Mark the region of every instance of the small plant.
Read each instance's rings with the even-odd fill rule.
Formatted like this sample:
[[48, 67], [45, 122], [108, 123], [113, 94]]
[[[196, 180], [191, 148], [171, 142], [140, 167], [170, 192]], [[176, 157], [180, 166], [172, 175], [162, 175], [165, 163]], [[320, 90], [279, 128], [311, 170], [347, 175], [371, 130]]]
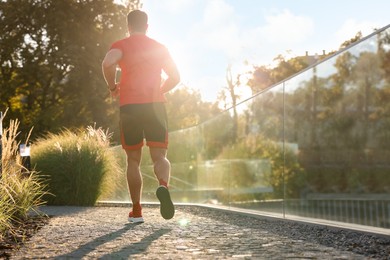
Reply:
[[38, 139], [32, 150], [32, 163], [40, 173], [43, 176], [47, 178], [48, 190], [52, 195], [45, 196], [48, 204], [57, 205], [94, 205], [99, 197], [111, 192], [114, 188], [119, 169], [114, 153], [109, 148], [111, 135], [106, 131], [100, 128], [88, 127], [85, 129], [80, 129], [75, 131], [65, 130], [58, 134], [49, 134], [44, 138]]
[[20, 155], [18, 151], [19, 144], [16, 140], [18, 134], [19, 120], [11, 120], [9, 128], [5, 129], [2, 134], [2, 150], [0, 184], [0, 239], [6, 232], [13, 233], [14, 224], [21, 222], [28, 218], [28, 213], [32, 210], [37, 212], [37, 207], [43, 204], [45, 202], [41, 199], [45, 193], [41, 178], [37, 175], [35, 171], [30, 171], [22, 166]]
[[9, 203], [9, 198], [5, 192], [3, 185], [0, 190], [0, 238], [1, 240], [2, 236], [6, 231], [11, 229], [12, 225], [10, 224], [12, 223], [13, 209], [12, 204]]

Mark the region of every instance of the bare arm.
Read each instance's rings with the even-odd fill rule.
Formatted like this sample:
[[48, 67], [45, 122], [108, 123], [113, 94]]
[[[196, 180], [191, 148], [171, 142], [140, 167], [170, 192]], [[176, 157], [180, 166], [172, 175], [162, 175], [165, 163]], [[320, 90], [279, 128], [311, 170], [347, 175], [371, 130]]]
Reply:
[[164, 67], [163, 69], [166, 74], [167, 74], [168, 78], [163, 82], [161, 86], [161, 90], [163, 93], [167, 93], [168, 92], [176, 86], [180, 81], [180, 75], [175, 63], [170, 59]]
[[116, 76], [116, 70], [118, 63], [122, 57], [122, 51], [118, 49], [110, 49], [112, 50], [108, 51], [102, 63], [102, 70], [104, 78], [110, 90], [115, 90], [116, 86], [116, 80], [115, 82]]

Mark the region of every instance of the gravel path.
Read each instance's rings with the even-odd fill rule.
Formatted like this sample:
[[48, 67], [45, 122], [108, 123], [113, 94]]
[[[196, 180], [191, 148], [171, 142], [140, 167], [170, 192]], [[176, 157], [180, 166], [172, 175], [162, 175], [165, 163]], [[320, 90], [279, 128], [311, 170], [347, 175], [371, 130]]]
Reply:
[[49, 223], [45, 226], [22, 247], [11, 259], [229, 259], [233, 258], [256, 259], [390, 259], [390, 238], [373, 236], [345, 231], [334, 231], [316, 226], [311, 226], [277, 220], [270, 220], [241, 215], [233, 212], [226, 212], [194, 206], [177, 206], [175, 217], [168, 221], [161, 218], [158, 207], [154, 205], [144, 206], [143, 212], [145, 223], [136, 225], [127, 223], [127, 216], [129, 209], [124, 207], [43, 207], [42, 211], [51, 216]]

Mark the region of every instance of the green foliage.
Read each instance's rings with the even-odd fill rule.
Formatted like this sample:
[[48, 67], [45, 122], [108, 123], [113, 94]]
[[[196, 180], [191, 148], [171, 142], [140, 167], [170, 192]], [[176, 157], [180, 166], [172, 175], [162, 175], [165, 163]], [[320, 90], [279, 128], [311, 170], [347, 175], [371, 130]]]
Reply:
[[359, 31], [354, 37], [350, 39], [345, 41], [340, 45], [340, 49], [346, 48], [350, 45], [360, 40], [362, 37], [363, 36], [361, 32]]
[[109, 141], [110, 135], [99, 128], [88, 127], [87, 129], [80, 129], [74, 132], [69, 130], [65, 130], [58, 134], [48, 134], [45, 138], [41, 138], [33, 145], [32, 154], [32, 165], [34, 165], [41, 176], [47, 178], [48, 191], [55, 196], [46, 196], [48, 204], [61, 205], [94, 205], [98, 198], [107, 194], [113, 191], [120, 171], [113, 151], [109, 149]]
[[125, 0], [118, 4], [111, 0], [97, 0], [91, 1], [85, 0], [53, 1], [40, 0], [32, 1], [10, 0], [0, 2], [0, 11], [1, 15], [0, 24], [0, 61], [1, 65], [0, 76], [0, 111], [6, 107], [10, 108], [9, 114], [21, 120], [21, 131], [26, 132], [34, 125], [34, 136], [48, 131], [53, 132], [59, 131], [64, 126], [70, 128], [96, 123], [105, 127], [110, 126], [117, 120], [116, 109], [116, 104], [112, 102], [101, 74], [101, 62], [110, 46], [115, 40], [125, 37], [127, 32], [126, 17], [127, 12], [140, 5], [139, 0]]
[[307, 62], [307, 58], [303, 56], [299, 57], [295, 57], [288, 60], [282, 55], [279, 55], [273, 60], [277, 62], [277, 66], [273, 68], [268, 67], [263, 65], [261, 66], [254, 66], [254, 71], [252, 72], [252, 76], [248, 81], [248, 86], [252, 89], [252, 93], [255, 94], [277, 83], [282, 81], [304, 69], [308, 67], [309, 63]]
[[203, 102], [199, 92], [190, 89], [186, 87], [179, 87], [171, 92], [172, 93], [167, 94], [167, 101], [166, 106], [167, 112], [169, 119], [169, 130], [172, 131], [183, 129], [194, 126], [203, 122], [211, 118], [217, 114], [220, 113], [220, 109], [217, 107], [216, 103], [212, 104], [208, 102]]
[[[303, 70], [314, 63], [309, 59], [313, 59], [313, 56], [299, 56], [288, 59], [281, 54], [279, 54], [273, 59], [277, 64], [273, 67], [263, 65], [257, 66], [253, 66], [252, 77], [248, 81], [248, 85], [252, 90], [253, 94], [257, 93], [273, 85], [278, 83]], [[341, 44], [339, 49], [341, 50], [358, 41], [362, 38], [362, 33], [358, 32], [354, 37], [346, 41]], [[341, 74], [333, 75], [341, 78], [338, 79], [341, 80], [346, 77], [348, 72], [349, 68], [347, 67], [348, 63], [344, 63], [339, 61], [335, 61], [341, 65], [345, 65], [345, 71], [341, 71], [340, 70]], [[334, 54], [336, 51], [332, 51], [327, 54], [319, 55], [321, 56], [316, 57], [314, 61], [322, 60], [323, 59]], [[340, 56], [339, 59], [347, 58], [348, 54], [347, 53]]]
[[100, 201], [110, 200], [119, 201], [129, 200], [128, 186], [126, 178], [127, 160], [126, 154], [121, 145], [111, 146], [109, 149], [110, 157], [114, 156], [116, 161], [114, 167], [117, 169], [112, 168], [107, 176], [106, 180], [105, 180], [103, 185], [105, 190], [98, 199]]
[[168, 157], [171, 163], [175, 163], [190, 162], [196, 161], [198, 156], [198, 151], [202, 148], [201, 143], [199, 137], [199, 130], [197, 127], [193, 127], [187, 129], [175, 131], [170, 133], [169, 142], [169, 147], [172, 147], [172, 149], [169, 149]]
[[10, 202], [8, 194], [7, 195], [4, 188], [2, 183], [0, 191], [1, 195], [0, 200], [0, 238], [1, 240], [3, 233], [12, 228], [12, 218], [15, 207], [12, 206], [14, 205]]
[[[303, 169], [300, 165], [296, 153], [287, 147], [286, 146], [284, 152], [282, 144], [269, 140], [260, 134], [258, 135], [250, 135], [231, 146], [226, 146], [220, 156], [221, 158], [238, 159], [265, 159], [269, 161], [271, 170], [269, 172], [265, 172], [265, 183], [274, 189], [273, 193], [268, 195], [272, 198], [283, 198], [284, 195], [290, 198], [294, 198], [299, 197], [299, 191], [304, 185], [304, 179], [305, 173]], [[247, 181], [251, 182], [253, 179], [246, 177]], [[237, 185], [233, 183], [230, 185]]]
[[6, 231], [12, 234], [13, 232], [13, 224], [24, 220], [28, 217], [28, 213], [32, 210], [36, 210], [36, 207], [44, 203], [43, 199], [42, 199], [45, 194], [43, 181], [35, 171], [30, 171], [22, 166], [21, 162], [21, 158], [18, 152], [19, 142], [16, 141], [18, 134], [19, 121], [15, 120], [11, 120], [8, 128], [5, 129], [2, 136], [2, 149], [0, 184], [0, 240], [3, 233]]
[[309, 185], [310, 192], [317, 193], [334, 193], [357, 194], [365, 193], [380, 194], [384, 194], [389, 192], [390, 184], [390, 180], [388, 177], [388, 171], [378, 166], [372, 166], [369, 168], [359, 167], [359, 165], [335, 165], [333, 166], [325, 166], [309, 168], [306, 170], [311, 173], [306, 176], [306, 181]]
[[234, 127], [232, 118], [228, 112], [226, 112], [214, 118], [201, 125], [201, 137], [203, 149], [201, 151], [201, 156], [203, 160], [208, 160], [215, 159], [222, 151], [225, 146], [231, 144], [234, 140], [234, 133], [232, 130]]

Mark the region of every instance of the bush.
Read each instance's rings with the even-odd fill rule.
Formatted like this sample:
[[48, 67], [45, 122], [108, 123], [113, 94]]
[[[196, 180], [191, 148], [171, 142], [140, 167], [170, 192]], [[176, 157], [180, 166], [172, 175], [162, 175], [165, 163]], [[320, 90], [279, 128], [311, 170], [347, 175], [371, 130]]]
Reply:
[[[279, 143], [268, 139], [261, 135], [247, 135], [244, 139], [240, 140], [233, 145], [226, 146], [220, 156], [221, 158], [234, 159], [255, 159], [268, 160], [271, 169], [264, 172], [264, 184], [273, 188], [272, 194], [266, 194], [266, 199], [279, 199], [284, 197], [293, 198], [299, 198], [301, 190], [305, 183], [305, 172], [300, 164], [299, 164], [297, 156], [294, 151], [286, 146], [285, 148]], [[236, 178], [242, 178], [240, 175]]]
[[91, 126], [86, 129], [80, 129], [74, 132], [69, 130], [65, 130], [58, 134], [49, 134], [44, 138], [38, 139], [32, 150], [32, 164], [41, 175], [47, 178], [48, 191], [55, 196], [44, 196], [49, 205], [75, 205], [86, 206], [94, 205], [101, 195], [106, 195], [114, 190], [115, 183], [120, 171], [114, 154], [109, 148], [109, 144], [110, 135], [100, 128], [96, 129]]
[[22, 166], [20, 154], [18, 152], [19, 143], [16, 140], [18, 133], [19, 122], [16, 120], [11, 120], [9, 128], [5, 129], [2, 136], [2, 153], [1, 164], [0, 187], [0, 239], [6, 232], [13, 233], [14, 224], [21, 222], [28, 218], [28, 213], [32, 210], [36, 211], [37, 207], [45, 202], [41, 199], [45, 194], [43, 182], [35, 171], [30, 171]]

